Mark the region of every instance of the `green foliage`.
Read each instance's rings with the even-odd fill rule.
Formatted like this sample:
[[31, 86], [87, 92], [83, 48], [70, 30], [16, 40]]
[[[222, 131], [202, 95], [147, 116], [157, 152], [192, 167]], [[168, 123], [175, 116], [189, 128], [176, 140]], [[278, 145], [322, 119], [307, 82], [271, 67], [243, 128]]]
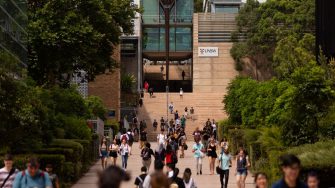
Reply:
[[110, 57], [119, 42], [119, 38], [122, 33], [129, 34], [133, 32], [133, 25], [131, 21], [135, 16], [136, 7], [131, 6], [130, 0], [79, 0], [75, 1], [69, 0], [51, 0], [47, 1], [37, 0], [28, 2], [29, 12], [29, 20], [28, 27], [30, 52], [29, 53], [29, 74], [40, 85], [46, 84], [51, 86], [55, 84], [68, 85], [71, 75], [75, 74], [83, 70], [87, 72], [87, 76], [89, 80], [93, 79], [96, 74], [105, 72], [106, 68], [113, 69], [116, 65]]
[[136, 79], [134, 75], [129, 73], [127, 74], [123, 74], [121, 77], [121, 90], [124, 92], [132, 93], [131, 92], [133, 88], [135, 83], [136, 83]]
[[279, 78], [284, 78], [289, 77], [293, 73], [296, 68], [302, 67], [308, 62], [315, 59], [314, 50], [315, 52], [315, 37], [311, 34], [305, 34], [300, 41], [296, 36], [291, 35], [284, 38], [279, 41], [276, 48], [274, 53], [273, 64]]
[[51, 142], [50, 147], [65, 148], [72, 149], [73, 151], [73, 155], [71, 159], [72, 162], [75, 162], [80, 161], [83, 154], [83, 150], [84, 150], [83, 146], [79, 143], [69, 139], [54, 139], [52, 143]]
[[107, 110], [103, 103], [102, 99], [96, 96], [89, 96], [86, 100], [85, 98], [85, 102], [89, 110], [91, 118], [94, 117], [98, 117], [103, 120], [105, 119], [105, 115], [107, 111]]
[[[273, 65], [278, 75], [281, 77], [291, 73], [297, 67], [309, 61], [314, 51], [314, 37], [313, 37], [315, 25], [315, 0], [302, 1], [298, 0], [286, 1], [288, 0], [267, 1], [261, 4], [254, 0], [247, 0], [246, 4], [241, 9], [237, 18], [237, 24], [241, 32], [245, 32], [247, 39], [244, 43], [240, 42], [234, 43], [235, 48], [231, 49], [231, 53], [237, 63], [240, 62], [241, 57], [248, 57], [253, 60], [256, 59], [259, 55], [267, 57], [269, 61], [273, 62]], [[308, 61], [304, 60], [309, 59]]]
[[245, 51], [249, 50], [247, 48], [247, 44], [243, 42], [236, 42], [238, 43], [234, 43], [230, 51], [231, 56], [234, 58], [236, 64], [235, 65], [235, 69], [238, 71], [242, 71], [243, 69], [243, 62], [242, 58], [246, 56], [247, 52]]
[[203, 1], [201, 0], [195, 0], [194, 3], [194, 12], [197, 13], [203, 12]]

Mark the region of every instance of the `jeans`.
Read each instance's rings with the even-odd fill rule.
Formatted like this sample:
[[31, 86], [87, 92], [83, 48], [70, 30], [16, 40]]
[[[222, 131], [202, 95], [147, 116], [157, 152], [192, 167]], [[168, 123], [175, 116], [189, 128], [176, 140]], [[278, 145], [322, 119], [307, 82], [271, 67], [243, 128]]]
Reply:
[[197, 173], [199, 173], [199, 171], [202, 171], [202, 159], [203, 158], [199, 157], [194, 158], [196, 159], [196, 165]]
[[[224, 169], [220, 175], [221, 188], [227, 188], [228, 184], [229, 174], [229, 169], [225, 170]], [[225, 179], [224, 181], [222, 180]]]
[[124, 154], [126, 155], [122, 155], [122, 168], [126, 169], [127, 167], [128, 153]]

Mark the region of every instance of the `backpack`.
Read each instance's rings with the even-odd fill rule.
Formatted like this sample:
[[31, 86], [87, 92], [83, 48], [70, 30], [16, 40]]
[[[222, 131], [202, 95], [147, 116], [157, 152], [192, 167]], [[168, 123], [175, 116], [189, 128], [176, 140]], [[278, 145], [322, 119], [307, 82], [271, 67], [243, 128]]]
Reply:
[[[39, 176], [40, 177], [42, 177], [43, 182], [43, 186], [41, 187], [45, 187], [45, 172], [44, 171], [40, 171]], [[22, 181], [22, 178], [25, 178], [25, 184], [27, 187], [27, 178], [25, 170], [23, 170], [22, 173], [21, 177], [21, 181], [20, 182]]]
[[136, 178], [139, 179], [140, 182], [138, 186], [139, 188], [143, 188], [143, 186], [144, 180], [139, 176]]
[[172, 163], [176, 164], [177, 162], [178, 164], [178, 158], [175, 152], [174, 151], [171, 157]]
[[127, 133], [129, 140], [129, 142], [133, 142], [134, 140], [133, 136], [134, 135], [130, 134]]

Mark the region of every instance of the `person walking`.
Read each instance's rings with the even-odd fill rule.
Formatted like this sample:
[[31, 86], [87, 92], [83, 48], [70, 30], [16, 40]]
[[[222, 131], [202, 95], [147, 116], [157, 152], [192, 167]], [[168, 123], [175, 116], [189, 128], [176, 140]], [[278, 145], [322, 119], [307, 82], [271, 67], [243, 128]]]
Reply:
[[248, 157], [243, 149], [240, 149], [238, 156], [236, 158], [236, 169], [235, 173], [236, 175], [237, 187], [240, 188], [245, 188], [245, 182], [248, 172], [248, 168], [250, 167], [250, 163]]
[[160, 129], [163, 130], [165, 126], [165, 121], [163, 117], [161, 117], [160, 122]]
[[221, 153], [218, 159], [218, 168], [220, 168], [220, 174], [219, 172], [220, 178], [221, 188], [227, 188], [228, 184], [229, 176], [229, 169], [232, 165], [231, 156], [229, 153], [228, 148], [225, 148], [223, 151], [223, 153]]
[[105, 169], [107, 166], [108, 151], [108, 147], [106, 138], [103, 138], [101, 141], [101, 143], [99, 147], [99, 155], [101, 159], [102, 169]]
[[179, 119], [179, 117], [178, 110], [176, 110], [174, 114], [174, 118], [175, 120]]
[[140, 175], [136, 177], [135, 182], [134, 181], [135, 188], [143, 188], [143, 183], [147, 175], [147, 173], [148, 169], [144, 166], [142, 167], [141, 168], [141, 173]]
[[197, 186], [194, 180], [191, 176], [192, 175], [191, 170], [190, 168], [186, 168], [183, 175], [183, 180], [185, 187], [186, 188], [197, 188]]
[[215, 140], [216, 142], [217, 138], [217, 126], [215, 121], [213, 119], [212, 128], [213, 132], [212, 133]]
[[153, 96], [153, 91], [154, 93], [152, 86], [150, 89], [149, 87], [149, 93], [151, 99]]
[[294, 155], [290, 154], [284, 154], [286, 155], [282, 155], [279, 159], [280, 161], [280, 165], [283, 175], [283, 177], [278, 181], [274, 184], [273, 183], [272, 188], [284, 188], [288, 187], [301, 188], [307, 188], [307, 185], [300, 181], [299, 179], [299, 175], [301, 167], [301, 163], [299, 159], [299, 158]]
[[109, 148], [110, 156], [112, 163], [112, 165], [116, 165], [116, 163], [118, 155], [119, 149], [119, 145], [117, 145], [117, 141], [114, 139], [112, 144], [111, 144]]
[[27, 169], [17, 173], [14, 180], [13, 184], [13, 188], [52, 188], [52, 183], [49, 177], [48, 173], [44, 172], [43, 171], [38, 168], [40, 168], [40, 164], [37, 158], [32, 157], [28, 160], [27, 165]]
[[199, 128], [200, 127], [196, 127], [196, 128], [192, 135], [193, 135], [195, 143], [196, 142], [201, 140], [201, 132]]
[[140, 149], [142, 149], [147, 141], [147, 133], [145, 128], [144, 127], [140, 134]]
[[180, 93], [179, 91], [180, 97], [180, 99], [183, 99], [183, 90], [184, 89], [180, 88]]
[[180, 120], [181, 128], [185, 129], [186, 125], [186, 116], [183, 115]]
[[117, 166], [111, 165], [101, 173], [99, 173], [98, 186], [98, 188], [119, 188], [121, 187], [121, 183], [125, 181], [129, 181], [130, 179], [130, 175], [124, 170]]
[[48, 174], [50, 178], [50, 180], [52, 183], [52, 187], [55, 188], [60, 188], [59, 179], [57, 175], [57, 173], [56, 175], [53, 171], [53, 166], [51, 164], [47, 164], [45, 170]]
[[144, 83], [144, 88], [146, 91], [147, 92], [148, 92], [149, 86], [149, 84], [146, 80]]
[[122, 167], [125, 171], [127, 168], [127, 164], [129, 153], [129, 145], [128, 145], [126, 140], [124, 139], [122, 139], [122, 142], [120, 147], [120, 151], [122, 159]]
[[224, 138], [220, 141], [221, 153], [225, 152], [224, 151], [224, 149], [228, 149], [229, 148], [229, 144], [227, 138], [226, 137], [222, 137]]
[[217, 157], [216, 148], [216, 143], [214, 139], [211, 139], [211, 140], [207, 148], [207, 151], [209, 159], [210, 175], [214, 175], [214, 171], [215, 163]]
[[151, 164], [151, 156], [155, 154], [154, 153], [152, 149], [151, 150], [151, 146], [150, 143], [146, 143], [144, 148], [141, 150], [142, 164], [145, 168], [146, 166], [147, 171], [149, 171]]
[[177, 162], [175, 158], [176, 154], [173, 149], [171, 145], [169, 143], [166, 147], [165, 158], [165, 165], [171, 164], [175, 165]]
[[155, 118], [153, 124], [154, 131], [157, 131], [158, 123]]
[[174, 107], [173, 102], [171, 102], [168, 107], [171, 115], [172, 114], [173, 114]]
[[185, 80], [185, 74], [186, 76], [184, 69], [182, 72], [182, 79]]
[[15, 177], [19, 171], [17, 169], [13, 168], [13, 156], [10, 154], [6, 154], [4, 157], [4, 167], [0, 169], [0, 188], [12, 188]]
[[255, 174], [255, 177], [254, 182], [256, 186], [256, 188], [268, 188], [268, 178], [266, 174], [261, 172], [259, 172]]
[[163, 129], [161, 129], [161, 133], [157, 135], [157, 141], [158, 145], [162, 144], [160, 145], [165, 145], [167, 138], [167, 137], [164, 133], [165, 130]]
[[193, 146], [192, 151], [194, 154], [194, 156], [196, 163], [197, 176], [200, 172], [200, 176], [202, 173], [202, 160], [205, 155], [204, 153], [205, 151], [204, 146], [201, 142], [200, 144], [200, 139], [196, 139], [196, 143]]

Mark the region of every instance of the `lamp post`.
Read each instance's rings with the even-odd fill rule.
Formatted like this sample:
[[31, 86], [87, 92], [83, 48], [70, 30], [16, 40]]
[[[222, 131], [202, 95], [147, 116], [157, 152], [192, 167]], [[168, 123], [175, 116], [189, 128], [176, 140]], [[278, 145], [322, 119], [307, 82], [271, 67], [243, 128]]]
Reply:
[[169, 111], [168, 106], [169, 106], [168, 102], [169, 84], [169, 57], [170, 45], [169, 40], [170, 32], [169, 34], [170, 28], [170, 11], [173, 6], [175, 2], [175, 0], [159, 0], [160, 6], [163, 8], [165, 17], [165, 48], [166, 52], [165, 56], [166, 64], [166, 86], [167, 102], [166, 109], [167, 107], [167, 112], [166, 117], [167, 115], [167, 120], [168, 122]]

